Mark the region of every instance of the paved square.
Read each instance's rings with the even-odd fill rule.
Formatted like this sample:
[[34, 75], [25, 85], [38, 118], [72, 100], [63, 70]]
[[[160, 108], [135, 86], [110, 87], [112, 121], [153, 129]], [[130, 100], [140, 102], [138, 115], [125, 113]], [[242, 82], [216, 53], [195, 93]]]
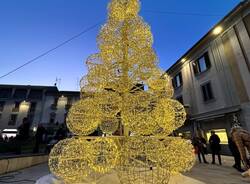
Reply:
[[[184, 175], [190, 177], [196, 180], [201, 182], [199, 183], [210, 184], [249, 184], [250, 182], [250, 176], [249, 178], [245, 178], [241, 177], [240, 173], [236, 171], [236, 170], [232, 168], [233, 162], [233, 161], [232, 157], [224, 157], [222, 158], [223, 162], [223, 166], [208, 164], [201, 164], [197, 163], [193, 169], [188, 173]], [[18, 171], [18, 172], [6, 174], [7, 175], [1, 175], [0, 178], [0, 183], [7, 183], [30, 184], [34, 184], [36, 180], [45, 175], [49, 174], [49, 170], [47, 165], [46, 163], [44, 164], [38, 165], [33, 167]], [[211, 160], [210, 155], [207, 160], [211, 162]]]

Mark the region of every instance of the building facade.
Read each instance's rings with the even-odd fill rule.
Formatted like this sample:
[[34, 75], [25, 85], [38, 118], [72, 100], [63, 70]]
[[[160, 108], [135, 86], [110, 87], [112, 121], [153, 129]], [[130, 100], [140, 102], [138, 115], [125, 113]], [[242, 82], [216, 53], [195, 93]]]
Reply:
[[56, 86], [35, 86], [13, 85], [0, 85], [0, 130], [7, 129], [15, 129], [21, 125], [23, 118], [27, 117], [31, 123], [33, 127], [37, 127], [38, 123], [49, 124], [59, 124], [64, 123], [68, 111], [72, 104], [79, 100], [80, 96], [80, 92], [76, 91], [59, 91]]
[[188, 110], [188, 119], [185, 125], [178, 131], [190, 137], [199, 130], [208, 139], [210, 130], [215, 130], [222, 140], [222, 144], [226, 147], [227, 141], [233, 121], [233, 117], [237, 116], [243, 127], [250, 130], [250, 1], [247, 0], [242, 2], [236, 7], [187, 52], [173, 65], [167, 70], [167, 74], [171, 76], [175, 90], [174, 98], [183, 103]]

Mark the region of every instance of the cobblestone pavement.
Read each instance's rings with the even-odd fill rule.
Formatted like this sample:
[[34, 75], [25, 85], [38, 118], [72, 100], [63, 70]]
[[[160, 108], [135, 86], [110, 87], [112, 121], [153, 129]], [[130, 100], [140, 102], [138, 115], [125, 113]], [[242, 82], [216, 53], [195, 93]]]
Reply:
[[[223, 166], [208, 164], [199, 164], [197, 163], [193, 169], [188, 173], [184, 175], [192, 178], [205, 184], [250, 184], [250, 176], [249, 178], [245, 178], [241, 177], [240, 173], [236, 171], [236, 170], [232, 168], [233, 162], [232, 158], [230, 157], [223, 157]], [[25, 184], [34, 184], [37, 179], [45, 175], [49, 174], [49, 172], [47, 164], [43, 164], [15, 172], [0, 176], [0, 183], [4, 183], [6, 184], [10, 183]], [[209, 156], [207, 160], [211, 162], [211, 158]]]

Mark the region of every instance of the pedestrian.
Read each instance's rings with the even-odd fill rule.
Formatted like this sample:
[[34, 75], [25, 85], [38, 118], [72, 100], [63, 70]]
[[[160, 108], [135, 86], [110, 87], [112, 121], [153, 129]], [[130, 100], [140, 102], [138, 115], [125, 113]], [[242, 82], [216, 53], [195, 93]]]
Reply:
[[36, 132], [35, 139], [35, 146], [33, 151], [34, 153], [38, 153], [39, 151], [39, 147], [43, 142], [44, 140], [43, 139], [47, 132], [43, 125], [41, 124], [39, 124]]
[[59, 141], [65, 139], [67, 136], [67, 129], [65, 125], [66, 124], [62, 124], [58, 127], [60, 128], [56, 131], [55, 138], [58, 142]]
[[249, 161], [247, 157], [246, 148], [250, 154], [250, 133], [239, 126], [238, 126], [231, 128], [231, 133], [232, 139], [235, 143], [240, 153], [241, 160], [242, 160], [244, 165], [246, 169], [250, 169], [250, 165]]
[[233, 141], [231, 136], [229, 137], [228, 138], [228, 142], [229, 148], [234, 158], [234, 162], [235, 162], [233, 166], [231, 167], [233, 167], [240, 172], [244, 172], [244, 171], [241, 167], [241, 158], [240, 153], [237, 147], [237, 146], [234, 141]]
[[202, 163], [201, 156], [203, 160], [203, 162], [207, 164], [209, 162], [207, 162], [205, 157], [206, 151], [206, 141], [203, 137], [195, 136], [193, 139], [193, 145], [195, 149], [195, 151], [198, 156], [199, 162]]
[[222, 165], [220, 151], [221, 151], [220, 140], [220, 139], [216, 133], [215, 135], [215, 131], [211, 131], [211, 136], [209, 140], [210, 148], [212, 152], [212, 164], [215, 164], [215, 155], [219, 156], [218, 157], [219, 164]]
[[18, 134], [15, 140], [16, 154], [21, 154], [22, 145], [29, 139], [30, 135], [30, 123], [27, 117], [26, 117], [24, 118], [23, 119], [22, 123], [18, 128]]
[[26, 117], [22, 119], [24, 120], [23, 121], [22, 123], [18, 128], [19, 136], [18, 134], [19, 139], [23, 140], [27, 140], [29, 138], [30, 134], [30, 123], [27, 117]]

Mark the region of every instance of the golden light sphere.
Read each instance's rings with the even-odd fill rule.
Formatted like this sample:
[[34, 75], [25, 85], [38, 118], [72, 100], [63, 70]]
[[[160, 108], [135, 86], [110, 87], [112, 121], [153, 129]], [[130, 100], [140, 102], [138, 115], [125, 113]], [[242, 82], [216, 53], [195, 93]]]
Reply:
[[159, 99], [156, 104], [156, 107], [154, 108], [152, 113], [153, 113], [154, 120], [157, 122], [158, 128], [161, 128], [163, 133], [167, 135], [168, 135], [176, 129], [175, 124], [174, 126], [175, 114], [175, 109], [172, 107], [169, 99], [163, 98], [165, 99]]
[[175, 174], [185, 172], [191, 169], [193, 166], [195, 162], [195, 156], [193, 151], [193, 147], [190, 141], [184, 139], [171, 137], [167, 137], [169, 138], [164, 139], [163, 143], [165, 144], [165, 148], [162, 153], [166, 154], [165, 155], [165, 156], [161, 158], [161, 167], [169, 168], [169, 170], [171, 174]]
[[65, 181], [65, 183], [69, 184], [74, 183], [79, 183], [83, 181], [84, 181], [85, 177], [89, 175], [90, 171], [88, 161], [89, 154], [91, 154], [89, 151], [89, 144], [87, 140], [86, 142], [86, 139], [77, 138], [73, 138], [71, 139], [66, 139], [61, 141], [53, 147], [53, 148], [50, 153], [49, 158], [49, 167], [51, 172], [57, 176]]
[[163, 72], [159, 71], [155, 71], [153, 75], [147, 82], [148, 86], [149, 86], [149, 90], [153, 92], [154, 93], [158, 94], [159, 97], [164, 98], [172, 98], [174, 93], [174, 90], [172, 86], [170, 77], [166, 75], [163, 75]]
[[164, 168], [158, 167], [159, 158], [161, 153], [160, 151], [164, 148], [164, 144], [158, 144], [160, 141], [154, 138], [150, 137], [134, 136], [136, 137], [127, 137], [123, 138], [123, 141], [121, 155], [121, 159], [120, 163], [118, 167], [118, 175], [122, 184], [167, 184], [170, 176], [168, 168]]
[[[186, 117], [185, 107], [177, 101], [172, 99], [174, 91], [171, 83], [171, 79], [160, 70], [157, 56], [153, 48], [153, 38], [150, 27], [138, 14], [140, 7], [139, 0], [111, 0], [109, 7], [109, 13], [107, 23], [102, 27], [97, 39], [99, 52], [90, 56], [87, 61], [88, 72], [81, 81], [81, 100], [72, 106], [67, 116], [67, 125], [70, 131], [75, 134], [76, 138], [64, 140], [55, 145], [50, 155], [49, 166], [52, 172], [68, 184], [82, 182], [86, 177], [92, 178], [93, 183], [97, 181], [96, 175], [104, 175], [110, 172], [117, 171], [122, 184], [167, 184], [170, 175], [190, 170], [194, 162], [194, 156], [191, 144], [182, 139], [168, 137], [172, 132], [184, 124]], [[108, 137], [86, 137], [99, 127]], [[116, 131], [119, 125], [120, 131], [123, 135], [119, 137], [111, 136]]]
[[103, 119], [100, 125], [100, 128], [103, 133], [108, 134], [110, 135], [116, 131], [117, 131], [118, 128], [120, 123], [118, 118], [105, 118], [107, 119]]
[[144, 91], [138, 91], [136, 92], [131, 94], [127, 94], [124, 99], [128, 99], [125, 104], [124, 102], [123, 108], [121, 114], [122, 116], [123, 124], [127, 127], [134, 133], [137, 135], [149, 135], [156, 131], [157, 125], [156, 121], [155, 121], [152, 113], [154, 106], [154, 101], [155, 99], [153, 95]]
[[89, 163], [90, 168], [94, 170], [96, 172], [102, 173], [106, 173], [117, 166], [117, 164], [119, 156], [119, 151], [117, 146], [114, 140], [111, 138], [105, 137], [107, 138], [101, 138], [101, 137], [91, 141], [91, 154], [89, 158], [90, 162]]
[[67, 118], [67, 125], [70, 131], [77, 135], [88, 135], [92, 133], [96, 130], [98, 126], [101, 121], [101, 112], [99, 108], [95, 108], [98, 106], [92, 98], [87, 98], [85, 99], [81, 99], [70, 108]]
[[175, 129], [177, 129], [182, 126], [183, 126], [184, 122], [185, 123], [187, 113], [186, 115], [186, 111], [184, 107], [179, 101], [171, 99], [169, 99], [170, 105], [174, 108], [175, 114], [175, 118], [173, 122]]
[[140, 5], [138, 0], [113, 0], [109, 5], [109, 18], [118, 21], [125, 21], [123, 20], [128, 19], [135, 18], [136, 17], [140, 9]]
[[122, 99], [120, 95], [115, 92], [112, 91], [112, 89], [106, 89], [100, 93], [96, 93], [94, 97], [94, 99], [96, 102], [96, 107], [94, 107], [99, 109], [101, 113], [101, 117], [112, 118], [116, 117], [117, 115], [120, 111], [120, 106], [122, 102]]

